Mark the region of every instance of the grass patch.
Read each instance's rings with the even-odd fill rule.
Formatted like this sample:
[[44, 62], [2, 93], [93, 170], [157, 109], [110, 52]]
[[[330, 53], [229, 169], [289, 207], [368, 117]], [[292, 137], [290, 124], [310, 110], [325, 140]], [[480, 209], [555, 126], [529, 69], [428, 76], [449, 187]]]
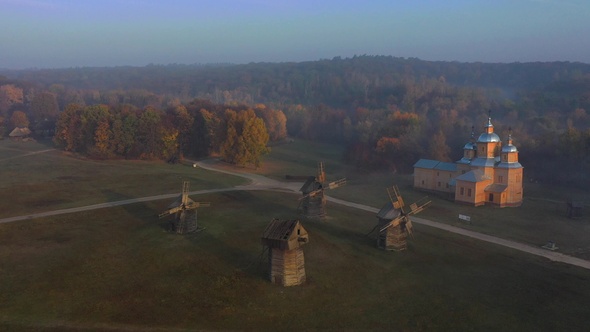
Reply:
[[374, 226], [374, 215], [362, 211], [330, 205], [328, 221], [302, 221], [310, 234], [310, 243], [304, 247], [308, 282], [301, 286], [285, 288], [270, 284], [265, 277], [266, 264], [260, 260], [260, 235], [272, 217], [293, 218], [297, 196], [268, 192], [237, 192], [197, 196], [212, 203], [212, 207], [199, 209], [200, 223], [207, 229], [194, 235], [180, 236], [165, 232], [165, 222], [154, 218], [169, 202], [160, 201], [0, 225], [0, 242], [4, 243], [0, 256], [0, 326], [10, 330], [148, 329], [152, 328], [175, 329], [304, 330], [325, 329], [386, 330], [587, 330], [590, 326], [587, 320], [590, 272], [557, 264], [512, 251], [417, 225], [415, 238], [405, 253], [384, 252], [375, 248], [375, 239], [363, 235]]
[[183, 180], [191, 181], [191, 190], [197, 190], [230, 187], [247, 182], [241, 178], [179, 164], [173, 165], [157, 161], [128, 161], [124, 160], [108, 161], [100, 161], [78, 158], [70, 154], [57, 150], [31, 155], [23, 151], [20, 158], [3, 159], [6, 151], [14, 152], [12, 146], [21, 146], [43, 151], [46, 147], [38, 143], [31, 142], [14, 145], [19, 142], [0, 141], [0, 147], [7, 145], [10, 149], [0, 150], [0, 167], [2, 174], [0, 181], [0, 204], [1, 218], [59, 209], [116, 201], [133, 198], [180, 192]]

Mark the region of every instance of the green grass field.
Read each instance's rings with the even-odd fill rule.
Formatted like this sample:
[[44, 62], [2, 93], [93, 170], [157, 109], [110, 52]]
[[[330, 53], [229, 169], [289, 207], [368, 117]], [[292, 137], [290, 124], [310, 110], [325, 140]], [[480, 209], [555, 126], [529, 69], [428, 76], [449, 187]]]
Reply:
[[32, 142], [13, 142], [5, 140], [0, 142], [0, 199], [0, 218], [115, 201], [133, 198], [180, 192], [183, 180], [191, 181], [191, 191], [229, 187], [246, 183], [245, 179], [177, 164], [173, 165], [162, 162], [132, 161], [99, 161], [80, 158], [57, 150], [31, 155], [26, 155], [31, 152], [47, 150], [52, 147]]
[[[166, 232], [166, 222], [154, 217], [170, 203], [166, 200], [16, 222], [0, 225], [0, 330], [34, 331], [93, 330], [102, 331], [125, 330], [139, 331], [150, 330], [368, 330], [441, 331], [453, 330], [498, 331], [589, 330], [590, 271], [555, 263], [500, 247], [417, 225], [409, 249], [401, 254], [375, 249], [375, 238], [365, 236], [375, 225], [375, 214], [330, 204], [327, 222], [303, 220], [303, 224], [310, 234], [310, 243], [304, 247], [308, 280], [305, 285], [285, 288], [271, 284], [265, 279], [266, 265], [261, 259], [260, 235], [271, 218], [296, 218], [297, 196], [283, 193], [233, 191], [199, 196], [192, 199], [212, 202], [212, 207], [199, 209], [200, 224], [205, 230], [195, 234], [180, 236]], [[179, 186], [178, 176], [189, 178], [200, 187], [227, 186], [240, 181], [186, 166], [141, 162], [98, 162], [76, 159], [56, 152], [47, 162], [47, 180], [39, 174], [40, 191], [46, 190], [51, 182], [62, 175], [52, 163], [68, 165], [65, 175], [85, 167], [86, 176], [78, 202], [101, 202], [118, 196], [82, 197], [97, 187], [124, 193], [125, 198], [175, 192]], [[348, 187], [338, 191], [361, 203], [372, 194], [386, 200], [384, 181], [386, 174], [371, 174], [366, 181], [351, 176]], [[10, 200], [10, 188], [17, 188], [18, 178], [35, 183], [24, 166], [12, 169], [11, 180], [1, 179], [1, 201]], [[313, 175], [316, 162], [300, 154], [298, 163], [307, 164]], [[9, 215], [17, 215], [26, 208], [4, 203]], [[348, 176], [348, 170], [333, 159], [326, 159], [327, 167], [334, 161], [334, 169]], [[267, 166], [279, 178], [282, 170], [272, 162], [272, 155], [267, 158]], [[141, 180], [151, 183], [148, 193], [143, 194]], [[369, 190], [371, 183], [380, 184], [382, 189]], [[321, 156], [323, 147], [315, 146], [317, 156]], [[350, 194], [344, 190], [353, 188], [362, 192]], [[45, 207], [51, 209], [66, 203], [56, 203]], [[7, 160], [0, 162], [3, 175]], [[19, 159], [24, 164], [25, 158], [38, 158], [33, 155]], [[444, 201], [433, 203], [433, 209]], [[490, 209], [500, 211], [518, 209]]]

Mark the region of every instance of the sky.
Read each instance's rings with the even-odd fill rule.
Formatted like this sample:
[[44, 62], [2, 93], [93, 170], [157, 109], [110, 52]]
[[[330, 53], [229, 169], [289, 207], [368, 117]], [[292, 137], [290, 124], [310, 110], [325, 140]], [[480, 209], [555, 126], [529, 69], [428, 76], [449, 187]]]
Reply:
[[143, 66], [149, 64], [189, 64], [309, 61], [359, 55], [386, 55], [445, 61], [486, 62], [576, 61], [590, 63], [590, 0], [295, 0], [0, 0], [0, 68], [10, 69], [83, 67], [90, 66]]

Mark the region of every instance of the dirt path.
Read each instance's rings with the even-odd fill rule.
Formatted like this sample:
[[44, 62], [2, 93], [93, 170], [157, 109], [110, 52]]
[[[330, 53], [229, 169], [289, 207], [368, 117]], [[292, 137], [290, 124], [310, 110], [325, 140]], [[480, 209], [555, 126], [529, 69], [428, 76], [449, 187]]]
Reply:
[[48, 152], [56, 150], [54, 149], [45, 149], [47, 150], [36, 151], [24, 154], [6, 158], [0, 159], [0, 161], [4, 161], [29, 156]]
[[[584, 268], [590, 270], [590, 261], [585, 260], [521, 243], [496, 237], [425, 219], [413, 217], [412, 220], [415, 224], [420, 224], [458, 234], [479, 240], [514, 249], [523, 252], [546, 258], [552, 261], [559, 262]], [[215, 161], [208, 160], [203, 162], [195, 162], [198, 167], [208, 170], [244, 177], [251, 181], [249, 184], [228, 188], [196, 191], [190, 192], [190, 195], [196, 195], [219, 192], [242, 190], [267, 190], [288, 192], [294, 194], [298, 193], [302, 183], [286, 182], [281, 182], [259, 175], [231, 170], [226, 167], [221, 167], [217, 165]], [[81, 207], [66, 209], [45, 212], [22, 216], [0, 219], [0, 223], [6, 223], [30, 219], [111, 207], [119, 206], [129, 204], [173, 198], [179, 195], [175, 193], [104, 203]], [[327, 200], [334, 203], [375, 213], [380, 209], [365, 205], [342, 200], [327, 196]]]

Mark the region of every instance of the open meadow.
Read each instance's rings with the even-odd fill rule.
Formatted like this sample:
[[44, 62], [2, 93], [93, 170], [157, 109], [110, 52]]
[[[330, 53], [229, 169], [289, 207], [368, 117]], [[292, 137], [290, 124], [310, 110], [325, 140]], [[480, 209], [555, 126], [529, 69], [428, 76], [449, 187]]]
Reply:
[[[460, 330], [531, 331], [552, 330], [589, 331], [590, 272], [416, 224], [408, 250], [399, 254], [376, 249], [374, 236], [365, 236], [377, 222], [374, 214], [329, 203], [327, 221], [302, 220], [311, 240], [304, 248], [307, 281], [304, 285], [286, 288], [268, 283], [260, 236], [271, 218], [296, 218], [297, 195], [259, 191], [232, 191], [191, 197], [197, 201], [211, 201], [211, 207], [199, 209], [199, 222], [206, 230], [183, 237], [166, 231], [167, 222], [156, 217], [171, 201], [160, 200], [89, 211], [0, 224], [0, 330], [34, 331], [93, 330], [162, 330], [396, 330], [407, 331]], [[181, 179], [190, 179], [192, 190], [227, 187], [244, 183], [242, 179], [181, 165], [170, 165], [158, 162], [104, 161], [84, 160], [55, 151], [14, 158], [20, 146], [35, 152], [49, 148], [39, 144], [31, 145], [0, 142], [0, 190], [2, 218], [35, 212], [180, 191]], [[306, 145], [305, 141], [276, 146], [257, 172], [279, 179], [289, 175], [314, 175], [316, 159], [324, 157], [329, 181], [346, 175], [350, 182], [329, 195], [377, 207], [388, 199], [384, 188], [397, 182], [407, 201], [424, 196], [408, 188], [408, 178], [385, 173], [359, 174], [341, 164], [337, 150], [328, 145]], [[469, 210], [475, 220], [468, 228], [525, 241], [549, 236], [527, 219], [528, 199], [520, 209], [492, 209], [483, 207]], [[436, 198], [429, 209], [419, 216], [453, 224], [452, 215], [467, 208]], [[517, 218], [514, 231], [495, 223], [497, 218]], [[565, 235], [580, 242], [582, 234]], [[563, 220], [582, 227], [587, 222]], [[540, 224], [549, 228], [550, 216]], [[543, 217], [541, 210], [530, 216]]]

